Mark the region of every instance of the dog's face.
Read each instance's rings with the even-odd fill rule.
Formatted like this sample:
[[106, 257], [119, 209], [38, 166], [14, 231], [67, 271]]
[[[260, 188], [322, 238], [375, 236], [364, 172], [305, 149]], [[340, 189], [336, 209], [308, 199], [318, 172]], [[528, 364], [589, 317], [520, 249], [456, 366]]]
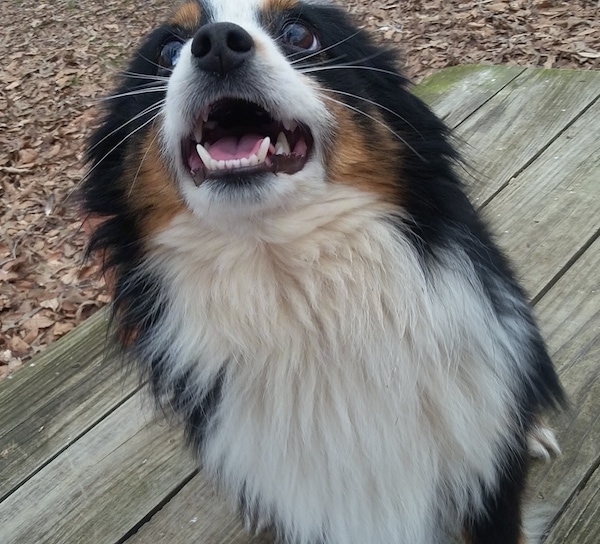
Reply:
[[407, 92], [404, 79], [396, 71], [394, 54], [372, 43], [366, 34], [356, 28], [342, 10], [327, 2], [292, 0], [191, 0], [179, 6], [168, 21], [151, 33], [134, 57], [108, 107], [104, 122], [93, 138], [89, 156], [92, 167], [90, 181], [84, 189], [86, 205], [91, 214], [128, 216], [143, 236], [157, 231], [184, 210], [214, 223], [229, 224], [316, 202], [334, 186], [349, 186], [375, 196], [383, 202], [401, 202], [411, 165], [423, 170], [424, 160], [418, 148], [431, 143], [424, 130], [441, 128], [425, 126], [433, 119]]
[[160, 56], [161, 72], [169, 77], [160, 136], [164, 155], [187, 202], [196, 213], [204, 215], [209, 208], [225, 206], [229, 212], [253, 212], [279, 206], [322, 190], [326, 179], [326, 159], [335, 129], [335, 119], [328, 109], [322, 86], [303, 71], [303, 67], [319, 65], [323, 47], [311, 16], [311, 7], [293, 2], [249, 0], [230, 2], [214, 1], [188, 3], [178, 12], [172, 22], [181, 26], [183, 33], [162, 45]]

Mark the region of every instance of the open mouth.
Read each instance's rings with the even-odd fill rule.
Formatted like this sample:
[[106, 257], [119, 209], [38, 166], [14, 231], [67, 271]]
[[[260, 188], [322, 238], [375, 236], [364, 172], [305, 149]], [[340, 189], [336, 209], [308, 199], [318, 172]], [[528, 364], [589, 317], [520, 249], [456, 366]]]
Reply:
[[223, 178], [232, 175], [241, 176], [264, 172], [294, 174], [304, 169], [313, 147], [313, 139], [309, 129], [304, 125], [294, 120], [276, 120], [261, 106], [247, 101], [236, 99], [224, 99], [216, 102], [204, 110], [197, 121], [193, 134], [183, 144], [183, 156], [187, 158], [187, 166], [197, 186], [207, 179]]

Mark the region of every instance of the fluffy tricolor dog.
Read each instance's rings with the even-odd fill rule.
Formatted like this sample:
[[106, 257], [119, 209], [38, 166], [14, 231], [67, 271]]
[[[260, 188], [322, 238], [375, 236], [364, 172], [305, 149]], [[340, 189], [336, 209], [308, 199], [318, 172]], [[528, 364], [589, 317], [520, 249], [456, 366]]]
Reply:
[[82, 190], [86, 213], [103, 221], [92, 237], [91, 249], [102, 251], [114, 283], [115, 333], [127, 352], [137, 358], [159, 401], [177, 411], [205, 468], [238, 503], [249, 525], [272, 525], [282, 541], [297, 544], [446, 544], [459, 539], [468, 544], [521, 544], [534, 542], [523, 529], [522, 498], [527, 470], [527, 444], [541, 412], [562, 402], [562, 391], [521, 289], [464, 193], [453, 169], [455, 155], [445, 126], [411, 93], [396, 69], [394, 56], [357, 30], [341, 10], [326, 2], [295, 0], [201, 0], [184, 3], [166, 23], [151, 33], [134, 57], [89, 147], [91, 170]]

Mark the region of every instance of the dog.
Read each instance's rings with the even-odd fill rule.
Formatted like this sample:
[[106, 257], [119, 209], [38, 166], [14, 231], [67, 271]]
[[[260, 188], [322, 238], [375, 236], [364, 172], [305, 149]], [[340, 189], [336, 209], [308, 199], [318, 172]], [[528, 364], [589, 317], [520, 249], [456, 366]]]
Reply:
[[295, 544], [530, 544], [540, 539], [527, 533], [524, 499], [529, 448], [539, 455], [558, 449], [553, 436], [540, 422], [541, 414], [564, 404], [564, 394], [521, 287], [466, 195], [457, 173], [458, 156], [448, 128], [414, 95], [398, 69], [395, 53], [374, 41], [333, 3], [314, 0], [197, 0], [184, 3], [144, 40], [110, 99], [88, 148], [89, 171], [81, 190], [84, 213], [97, 222], [88, 251], [102, 253], [113, 296], [113, 332], [124, 353], [135, 360], [159, 404], [177, 415], [205, 470], [235, 502], [250, 529], [273, 528], [280, 541]]

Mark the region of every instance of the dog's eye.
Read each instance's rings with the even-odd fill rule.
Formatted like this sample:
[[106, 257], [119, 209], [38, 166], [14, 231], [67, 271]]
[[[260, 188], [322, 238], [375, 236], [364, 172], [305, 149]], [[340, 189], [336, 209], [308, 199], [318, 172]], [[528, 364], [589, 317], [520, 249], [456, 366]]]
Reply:
[[310, 31], [307, 27], [299, 23], [295, 22], [286, 24], [282, 31], [281, 39], [283, 43], [299, 50], [313, 51], [317, 50], [320, 46], [319, 42], [314, 33]]
[[160, 71], [167, 73], [175, 66], [180, 56], [181, 51], [183, 44], [179, 41], [171, 41], [164, 45], [161, 51], [159, 61]]

